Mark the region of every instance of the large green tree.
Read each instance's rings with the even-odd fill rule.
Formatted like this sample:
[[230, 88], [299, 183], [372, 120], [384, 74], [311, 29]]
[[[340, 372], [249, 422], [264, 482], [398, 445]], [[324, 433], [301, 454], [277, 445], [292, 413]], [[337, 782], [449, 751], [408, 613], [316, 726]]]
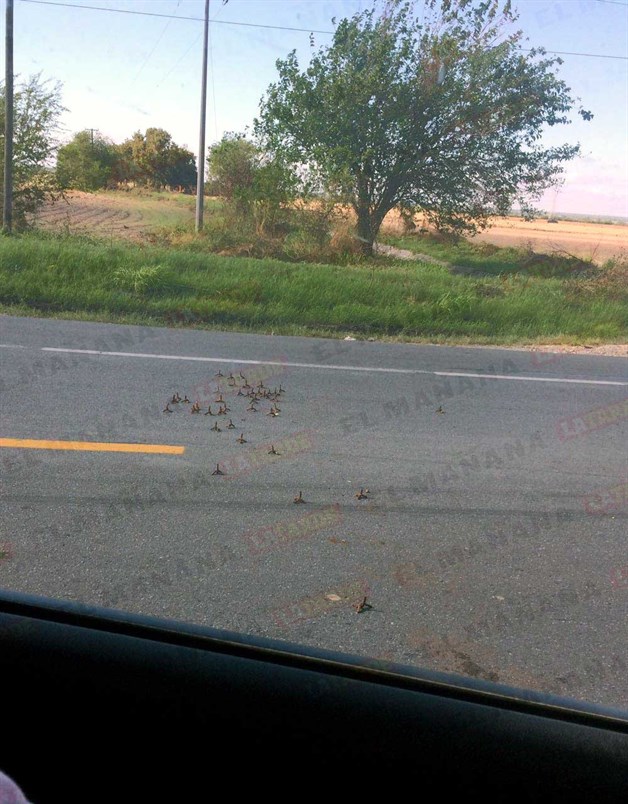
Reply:
[[77, 133], [69, 143], [59, 149], [57, 156], [56, 176], [60, 186], [65, 189], [76, 189], [86, 191], [94, 191], [105, 187], [112, 181], [112, 169], [117, 157], [115, 144], [90, 129]]
[[[509, 0], [426, 0], [425, 20], [419, 23], [409, 2], [389, 0], [382, 15], [374, 7], [338, 23], [331, 45], [317, 50], [306, 69], [299, 68], [295, 50], [277, 64], [279, 77], [262, 100], [256, 131], [271, 150], [304, 167], [328, 189], [353, 206], [357, 217], [357, 233], [368, 255], [387, 211], [397, 206], [406, 210], [421, 210], [441, 227], [473, 233], [486, 226], [492, 216], [506, 214], [516, 202], [528, 216], [545, 189], [559, 183], [564, 163], [578, 155], [578, 145], [544, 146], [541, 138], [546, 127], [567, 123], [575, 103], [566, 84], [555, 75], [560, 59], [547, 57], [543, 49], [523, 50], [523, 33], [513, 28], [517, 18]], [[587, 119], [591, 113], [579, 111]]]
[[227, 132], [221, 140], [210, 147], [208, 153], [208, 178], [215, 191], [228, 201], [236, 213], [243, 216], [252, 214], [259, 233], [271, 230], [276, 225], [281, 209], [295, 199], [298, 182], [293, 170], [278, 156], [266, 152], [258, 145], [248, 139], [244, 133]]
[[170, 134], [162, 128], [148, 128], [144, 134], [138, 131], [128, 140], [118, 146], [118, 159], [114, 171], [115, 178], [119, 181], [132, 181], [141, 185], [158, 188], [163, 187], [189, 189], [194, 187], [197, 177], [195, 159], [192, 153], [174, 143]]
[[[39, 73], [16, 85], [14, 93], [13, 181], [13, 217], [15, 226], [19, 228], [26, 224], [28, 214], [34, 212], [47, 200], [54, 197], [58, 192], [52, 161], [58, 144], [57, 137], [60, 118], [64, 110], [61, 99], [61, 84], [44, 80]], [[0, 88], [0, 152], [4, 154], [5, 88], [4, 84]], [[4, 187], [4, 163], [0, 158], [0, 181]], [[0, 196], [0, 215], [4, 199]]]

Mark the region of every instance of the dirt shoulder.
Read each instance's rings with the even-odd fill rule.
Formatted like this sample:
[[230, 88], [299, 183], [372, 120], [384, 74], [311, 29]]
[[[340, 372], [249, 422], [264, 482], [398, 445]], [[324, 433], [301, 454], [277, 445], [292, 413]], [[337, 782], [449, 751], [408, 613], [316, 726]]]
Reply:
[[469, 347], [472, 348], [488, 348], [492, 349], [501, 348], [522, 350], [543, 353], [568, 354], [578, 354], [597, 355], [615, 357], [628, 357], [628, 344], [619, 344], [585, 345], [565, 345], [549, 344], [547, 345], [532, 345], [487, 346]]

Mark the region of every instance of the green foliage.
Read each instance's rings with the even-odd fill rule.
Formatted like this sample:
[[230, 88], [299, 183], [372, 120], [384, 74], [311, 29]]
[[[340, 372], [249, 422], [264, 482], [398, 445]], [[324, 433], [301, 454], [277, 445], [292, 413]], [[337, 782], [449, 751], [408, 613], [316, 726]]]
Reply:
[[141, 132], [136, 132], [132, 138], [114, 146], [115, 152], [115, 157], [111, 172], [111, 179], [113, 186], [118, 186], [132, 184], [142, 184], [142, 178], [140, 175], [140, 171], [134, 160], [133, 142], [135, 138], [142, 138]]
[[[396, 205], [410, 211], [421, 209], [440, 229], [473, 232], [486, 226], [491, 216], [505, 214], [516, 202], [527, 216], [533, 214], [532, 204], [547, 189], [558, 182], [564, 162], [577, 155], [578, 146], [543, 147], [540, 140], [543, 127], [567, 123], [574, 104], [567, 87], [554, 73], [561, 59], [547, 58], [541, 47], [524, 54], [521, 48], [523, 32], [510, 30], [516, 19], [509, 0], [487, 0], [475, 5], [466, 0], [426, 0], [425, 22], [418, 22], [410, 2], [388, 0], [385, 13], [379, 16], [374, 8], [338, 22], [332, 44], [315, 53], [306, 69], [300, 70], [295, 51], [276, 63], [280, 79], [268, 88], [255, 124], [257, 137], [285, 161], [305, 165], [313, 179], [355, 208], [358, 234], [368, 254], [386, 213]], [[586, 120], [590, 113], [579, 110]]]
[[[26, 225], [27, 215], [37, 210], [43, 203], [57, 196], [59, 190], [54, 174], [50, 169], [50, 162], [57, 148], [56, 138], [61, 114], [65, 111], [61, 101], [61, 84], [42, 81], [39, 73], [18, 85], [14, 89], [13, 189], [13, 215], [15, 227], [22, 228]], [[3, 84], [0, 88], [0, 139], [4, 150], [5, 103], [5, 88]], [[4, 164], [0, 161], [0, 182], [4, 187]], [[2, 211], [3, 199], [0, 197], [0, 215]]]
[[298, 182], [293, 170], [281, 159], [265, 152], [246, 138], [244, 134], [226, 133], [220, 142], [210, 147], [208, 157], [209, 177], [219, 194], [234, 207], [236, 214], [253, 217], [258, 233], [262, 234], [274, 231], [280, 222], [283, 207], [296, 197]]
[[209, 147], [207, 160], [209, 181], [213, 184], [216, 194], [241, 207], [246, 211], [247, 204], [242, 197], [243, 193], [249, 191], [253, 184], [253, 178], [258, 156], [258, 148], [242, 134], [228, 132], [223, 137], [221, 141]]
[[280, 220], [284, 206], [294, 199], [296, 191], [296, 180], [293, 173], [289, 167], [278, 158], [258, 162], [254, 173], [252, 186], [241, 194], [242, 199], [250, 204], [258, 233], [276, 231], [283, 223], [284, 227], [288, 216], [284, 215], [284, 221]]
[[117, 159], [111, 176], [117, 183], [130, 182], [155, 189], [164, 188], [192, 191], [196, 184], [197, 178], [195, 159], [192, 153], [174, 143], [170, 134], [163, 129], [157, 128], [147, 128], [145, 135], [138, 131], [128, 140], [117, 147]]
[[[625, 261], [609, 275], [603, 267], [595, 274], [600, 280], [559, 279], [517, 274], [504, 281], [498, 276], [457, 275], [438, 265], [370, 259], [357, 266], [288, 263], [272, 259], [260, 260], [127, 244], [104, 244], [77, 237], [28, 236], [0, 239], [0, 302], [5, 312], [39, 312], [100, 320], [174, 324], [292, 334], [321, 334], [348, 333], [482, 343], [561, 342], [625, 341], [628, 331], [628, 311]], [[119, 271], [122, 278], [117, 285], [111, 277]]]
[[64, 189], [75, 189], [85, 191], [93, 191], [104, 188], [112, 181], [112, 169], [117, 157], [116, 146], [97, 132], [86, 130], [77, 133], [69, 143], [59, 149], [57, 156], [56, 174], [59, 185]]
[[163, 286], [165, 270], [163, 265], [142, 265], [138, 267], [131, 265], [125, 265], [116, 269], [112, 274], [112, 281], [114, 286], [138, 294], [142, 294], [148, 291], [158, 289]]

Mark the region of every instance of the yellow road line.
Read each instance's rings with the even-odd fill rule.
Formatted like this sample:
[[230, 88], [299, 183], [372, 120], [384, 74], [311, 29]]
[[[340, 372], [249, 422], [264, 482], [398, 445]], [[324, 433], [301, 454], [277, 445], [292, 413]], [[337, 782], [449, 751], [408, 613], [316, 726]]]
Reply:
[[41, 449], [62, 450], [116, 452], [172, 454], [182, 454], [186, 451], [184, 446], [145, 444], [97, 442], [47, 440], [0, 438], [0, 447], [11, 448]]

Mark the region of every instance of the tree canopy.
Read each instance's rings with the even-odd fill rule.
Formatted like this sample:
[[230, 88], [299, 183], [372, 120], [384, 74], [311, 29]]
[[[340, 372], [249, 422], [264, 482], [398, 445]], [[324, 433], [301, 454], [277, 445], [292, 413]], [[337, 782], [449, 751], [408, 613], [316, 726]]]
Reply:
[[257, 144], [247, 139], [246, 134], [227, 132], [221, 140], [210, 147], [208, 153], [208, 177], [217, 194], [222, 196], [232, 204], [235, 212], [241, 215], [252, 214], [259, 232], [267, 231], [275, 225], [280, 209], [296, 197], [297, 181], [293, 169], [276, 155], [269, 154]]
[[161, 187], [190, 189], [195, 186], [197, 178], [195, 158], [193, 153], [173, 142], [171, 135], [162, 128], [148, 128], [144, 135], [139, 131], [118, 147], [118, 160], [113, 172], [113, 177], [117, 182], [132, 181], [141, 185], [157, 188]]
[[259, 150], [254, 143], [247, 139], [244, 134], [227, 132], [220, 141], [209, 147], [207, 160], [208, 170], [208, 179], [217, 194], [225, 198], [236, 202], [243, 191], [249, 190], [253, 184], [255, 170], [259, 154]]
[[60, 186], [65, 189], [76, 189], [84, 191], [94, 191], [105, 187], [111, 182], [112, 170], [117, 158], [116, 146], [97, 132], [89, 130], [76, 133], [71, 142], [59, 148], [57, 158], [56, 175]]
[[[543, 49], [522, 50], [523, 33], [512, 28], [517, 18], [509, 0], [426, 0], [425, 20], [419, 23], [409, 2], [389, 0], [384, 14], [377, 14], [375, 7], [338, 22], [331, 45], [318, 49], [306, 69], [300, 69], [295, 51], [277, 62], [278, 77], [263, 97], [255, 131], [272, 152], [306, 168], [326, 189], [353, 206], [357, 217], [357, 234], [369, 254], [384, 217], [392, 209], [421, 210], [442, 228], [473, 233], [486, 226], [491, 216], [507, 214], [515, 203], [530, 217], [543, 191], [559, 182], [564, 163], [579, 154], [578, 145], [543, 146], [544, 127], [566, 124], [575, 103], [566, 84], [554, 73], [561, 60], [547, 57]], [[580, 109], [586, 120], [593, 115]]]
[[[14, 93], [13, 181], [13, 213], [15, 226], [25, 226], [27, 214], [33, 212], [48, 198], [53, 197], [58, 189], [51, 163], [57, 147], [57, 136], [59, 120], [64, 110], [61, 99], [61, 84], [42, 80], [39, 73], [16, 85]], [[5, 88], [4, 83], [0, 88], [0, 140], [2, 144], [0, 150], [4, 152]], [[4, 186], [4, 163], [0, 159], [0, 180]], [[0, 197], [0, 212], [4, 200]]]

